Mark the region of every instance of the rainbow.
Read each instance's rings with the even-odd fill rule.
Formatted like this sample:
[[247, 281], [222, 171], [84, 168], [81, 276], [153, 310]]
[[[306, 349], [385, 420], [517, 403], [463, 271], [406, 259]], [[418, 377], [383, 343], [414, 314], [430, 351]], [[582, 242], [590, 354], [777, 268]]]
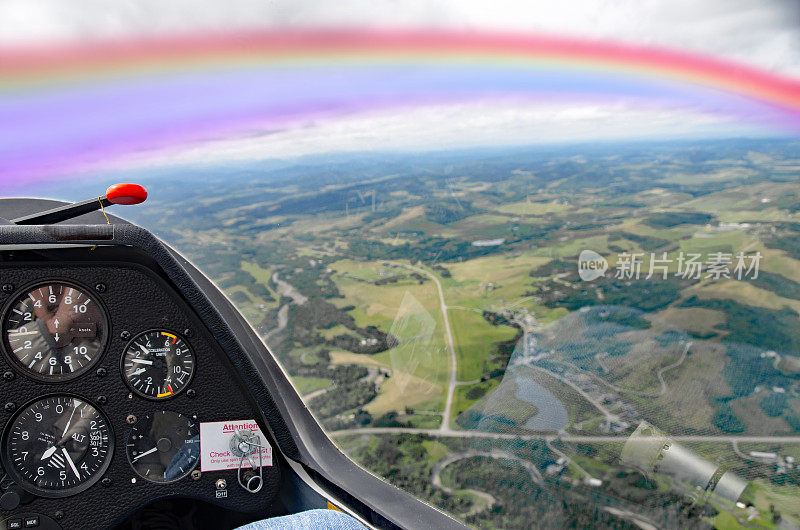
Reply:
[[622, 98], [646, 105], [678, 106], [735, 117], [745, 123], [766, 124], [793, 135], [800, 133], [800, 81], [726, 61], [675, 51], [561, 37], [429, 31], [380, 31], [331, 30], [187, 36], [59, 47], [0, 49], [0, 185], [6, 186], [79, 173], [88, 169], [110, 167], [129, 156], [211, 138], [234, 137], [257, 130], [286, 128], [311, 118], [330, 117], [369, 109], [516, 96], [538, 100], [610, 100]]

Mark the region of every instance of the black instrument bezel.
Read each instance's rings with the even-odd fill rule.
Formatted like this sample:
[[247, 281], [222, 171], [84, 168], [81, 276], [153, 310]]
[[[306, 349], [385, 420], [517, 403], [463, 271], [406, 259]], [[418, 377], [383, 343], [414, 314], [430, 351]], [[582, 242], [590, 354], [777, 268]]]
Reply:
[[[0, 332], [2, 336], [0, 340], [0, 349], [8, 363], [14, 371], [25, 377], [48, 384], [58, 384], [74, 380], [86, 374], [101, 361], [108, 351], [112, 336], [111, 321], [109, 317], [109, 311], [103, 299], [98, 292], [74, 280], [57, 277], [33, 281], [16, 290], [5, 303], [0, 314]], [[27, 294], [38, 287], [54, 284], [61, 284], [68, 285], [92, 296], [94, 302], [98, 304], [102, 316], [105, 333], [99, 351], [89, 364], [80, 370], [66, 375], [51, 376], [34, 373], [21, 364], [11, 350], [5, 325], [8, 314], [11, 309], [20, 299], [23, 294]]]
[[[80, 395], [69, 392], [55, 392], [39, 396], [25, 403], [11, 418], [6, 424], [3, 430], [0, 445], [3, 449], [0, 453], [0, 461], [6, 473], [24, 490], [39, 497], [57, 499], [74, 496], [87, 490], [93, 486], [103, 478], [112, 463], [116, 446], [115, 441], [116, 437], [111, 419], [105, 411], [94, 402]], [[7, 440], [10, 430], [21, 414], [37, 403], [56, 397], [62, 397], [79, 399], [90, 405], [103, 416], [109, 431], [109, 444], [106, 459], [98, 472], [85, 482], [67, 489], [54, 490], [39, 488], [29, 482], [21, 476], [10, 461], [11, 456], [7, 454], [9, 447]]]
[[135, 467], [132, 462], [129, 448], [130, 446], [130, 437], [138, 426], [142, 421], [159, 413], [172, 413], [187, 419], [193, 422], [199, 437], [200, 429], [200, 421], [197, 419], [182, 413], [169, 410], [164, 410], [160, 411], [151, 411], [140, 417], [137, 420], [130, 428], [126, 436], [126, 441], [125, 452], [128, 463], [136, 476], [151, 483], [160, 485], [169, 484], [181, 481], [191, 474], [197, 467], [200, 463], [202, 453], [198, 453], [197, 458], [190, 469], [175, 479], [169, 480], [153, 480], [141, 474]]
[[[195, 348], [185, 336], [168, 328], [150, 328], [134, 335], [126, 344], [120, 356], [119, 367], [121, 377], [128, 389], [135, 395], [143, 399], [156, 402], [165, 402], [175, 398], [190, 388], [198, 369], [198, 357], [195, 351]], [[126, 353], [135, 340], [143, 335], [156, 331], [164, 331], [173, 334], [182, 340], [189, 348], [193, 361], [193, 369], [189, 379], [181, 390], [167, 397], [161, 398], [146, 395], [134, 387], [128, 380], [125, 374], [124, 365]]]

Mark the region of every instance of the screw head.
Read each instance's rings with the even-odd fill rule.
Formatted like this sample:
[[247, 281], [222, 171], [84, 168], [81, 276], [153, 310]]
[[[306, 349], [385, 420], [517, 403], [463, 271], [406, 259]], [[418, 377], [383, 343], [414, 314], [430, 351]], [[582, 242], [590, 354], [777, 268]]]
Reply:
[[64, 515], [64, 513], [62, 510], [59, 510], [55, 511], [53, 515], [54, 515], [55, 519], [59, 520], [63, 519]]
[[126, 421], [128, 424], [132, 424], [136, 423], [137, 419], [135, 415], [131, 414], [127, 416]]
[[194, 469], [191, 474], [191, 478], [196, 481], [200, 479], [202, 474], [200, 470]]
[[106, 477], [101, 480], [101, 483], [103, 487], [107, 487], [111, 486], [112, 482], [112, 479], [108, 477]]
[[183, 335], [188, 338], [192, 337], [193, 333], [192, 330], [187, 328], [183, 331]]
[[96, 402], [100, 405], [106, 405], [108, 401], [107, 397], [103, 395], [101, 395], [96, 398]]
[[101, 378], [105, 377], [107, 375], [107, 371], [106, 369], [101, 367], [96, 370], [96, 375]]
[[16, 405], [12, 402], [9, 402], [4, 405], [4, 408], [5, 412], [9, 413], [13, 413], [16, 409]]
[[196, 391], [193, 389], [188, 389], [186, 393], [186, 394], [188, 398], [193, 399], [196, 397]]
[[6, 381], [13, 381], [15, 378], [15, 374], [11, 371], [5, 371], [3, 375], [3, 379]]
[[131, 334], [129, 331], [125, 330], [120, 333], [120, 338], [124, 340], [128, 340], [131, 338]]
[[10, 283], [7, 283], [2, 285], [2, 291], [5, 293], [9, 294], [13, 292], [14, 290], [14, 285]]
[[106, 292], [107, 288], [105, 284], [103, 283], [99, 283], [95, 285], [95, 289], [98, 293], [102, 293]]

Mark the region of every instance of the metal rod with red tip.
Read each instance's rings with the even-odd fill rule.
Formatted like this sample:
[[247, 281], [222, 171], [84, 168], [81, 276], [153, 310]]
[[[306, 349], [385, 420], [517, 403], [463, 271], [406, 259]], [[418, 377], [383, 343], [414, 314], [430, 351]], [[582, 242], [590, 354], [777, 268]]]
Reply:
[[53, 224], [115, 204], [124, 205], [130, 205], [139, 204], [147, 199], [147, 191], [141, 185], [129, 183], [118, 183], [107, 188], [105, 195], [97, 197], [84, 201], [70, 204], [45, 211], [32, 214], [11, 220], [11, 222], [20, 225]]

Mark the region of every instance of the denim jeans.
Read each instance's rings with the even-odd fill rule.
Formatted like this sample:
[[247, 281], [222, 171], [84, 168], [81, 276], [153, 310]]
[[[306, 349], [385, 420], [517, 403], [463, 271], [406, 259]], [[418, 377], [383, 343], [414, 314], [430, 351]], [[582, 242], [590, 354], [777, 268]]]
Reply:
[[340, 511], [324, 509], [315, 509], [290, 515], [272, 518], [254, 522], [241, 527], [236, 530], [362, 530], [366, 528], [356, 519]]

